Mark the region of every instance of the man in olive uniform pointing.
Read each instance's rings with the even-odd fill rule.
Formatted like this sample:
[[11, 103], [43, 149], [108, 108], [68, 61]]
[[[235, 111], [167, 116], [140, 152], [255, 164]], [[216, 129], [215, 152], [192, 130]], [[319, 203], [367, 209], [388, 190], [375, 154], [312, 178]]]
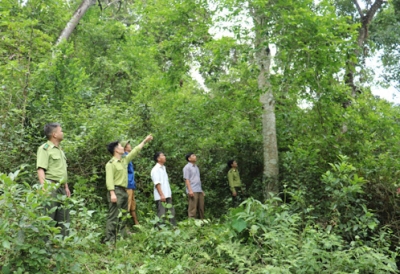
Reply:
[[39, 147], [37, 153], [37, 163], [36, 165], [39, 182], [43, 185], [45, 181], [56, 184], [61, 183], [60, 187], [59, 187], [51, 193], [51, 203], [45, 208], [49, 211], [53, 208], [57, 209], [48, 215], [56, 222], [56, 226], [60, 228], [62, 236], [64, 237], [68, 235], [68, 229], [65, 223], [69, 223], [69, 210], [64, 207], [62, 201], [57, 198], [58, 195], [65, 195], [70, 198], [70, 192], [67, 181], [67, 167], [66, 156], [61, 148], [60, 144], [63, 139], [63, 134], [61, 126], [59, 123], [50, 123], [45, 125], [44, 132], [48, 140], [48, 141]]
[[119, 217], [119, 213], [121, 209], [126, 210], [128, 209], [128, 195], [126, 191], [128, 184], [128, 176], [127, 167], [129, 162], [136, 156], [146, 143], [154, 138], [149, 134], [145, 139], [128, 154], [124, 156], [124, 148], [119, 141], [112, 142], [107, 145], [107, 149], [113, 156], [110, 161], [106, 165], [106, 175], [107, 197], [109, 208], [107, 219], [105, 241], [115, 241], [118, 231], [124, 230], [125, 224]]

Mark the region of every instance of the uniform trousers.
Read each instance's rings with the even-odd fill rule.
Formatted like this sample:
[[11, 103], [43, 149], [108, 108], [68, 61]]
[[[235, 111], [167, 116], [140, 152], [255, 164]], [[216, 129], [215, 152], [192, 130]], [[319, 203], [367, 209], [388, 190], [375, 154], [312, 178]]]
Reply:
[[65, 207], [64, 202], [63, 200], [62, 200], [58, 197], [59, 195], [66, 196], [66, 193], [64, 185], [63, 185], [58, 188], [52, 191], [51, 194], [51, 201], [45, 207], [45, 209], [49, 217], [50, 217], [56, 222], [55, 226], [60, 228], [60, 232], [63, 237], [68, 236], [69, 232], [68, 227], [70, 222], [70, 218], [69, 209]]
[[128, 195], [125, 188], [115, 186], [115, 191], [114, 189], [117, 198], [117, 202], [112, 204], [111, 200], [111, 196], [109, 190], [107, 193], [107, 198], [109, 207], [106, 226], [106, 232], [105, 241], [111, 241], [115, 242], [118, 233], [124, 233], [126, 224], [125, 218], [119, 217], [119, 213], [123, 210], [127, 211], [128, 205]]
[[236, 196], [232, 196], [232, 207], [237, 207], [241, 204], [240, 203], [244, 201], [243, 192], [243, 190], [239, 188], [237, 188], [236, 190], [235, 188]]

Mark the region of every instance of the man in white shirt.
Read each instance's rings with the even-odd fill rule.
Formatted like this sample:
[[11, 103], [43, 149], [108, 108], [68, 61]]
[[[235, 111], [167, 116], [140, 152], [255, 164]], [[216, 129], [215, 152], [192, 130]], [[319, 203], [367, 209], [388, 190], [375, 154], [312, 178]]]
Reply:
[[[159, 218], [164, 220], [168, 219], [172, 225], [176, 226], [175, 214], [175, 210], [172, 204], [172, 195], [168, 177], [165, 166], [166, 158], [163, 152], [158, 152], [154, 155], [154, 159], [156, 163], [151, 172], [151, 177], [154, 184], [154, 199], [156, 203], [157, 210], [157, 214]], [[165, 207], [166, 204], [169, 204], [170, 206]]]

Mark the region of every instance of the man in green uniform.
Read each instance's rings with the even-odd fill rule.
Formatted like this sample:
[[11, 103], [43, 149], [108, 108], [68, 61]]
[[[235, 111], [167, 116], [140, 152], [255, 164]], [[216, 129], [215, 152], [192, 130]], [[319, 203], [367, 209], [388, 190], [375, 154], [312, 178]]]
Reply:
[[227, 164], [230, 169], [227, 176], [228, 177], [229, 185], [232, 196], [232, 205], [233, 207], [237, 207], [240, 203], [243, 195], [243, 191], [242, 184], [240, 178], [239, 172], [237, 169], [238, 166], [236, 161], [234, 160], [229, 160]]
[[120, 209], [127, 210], [128, 206], [128, 195], [126, 191], [128, 184], [128, 174], [127, 170], [128, 164], [136, 156], [146, 143], [154, 138], [149, 134], [145, 139], [128, 154], [124, 156], [124, 148], [118, 140], [107, 145], [107, 149], [113, 156], [110, 161], [106, 165], [106, 175], [107, 197], [109, 208], [107, 219], [105, 241], [111, 241], [115, 242], [116, 240], [117, 233], [125, 228], [125, 222], [122, 222], [119, 216]]
[[56, 226], [60, 227], [62, 236], [64, 237], [68, 235], [68, 227], [64, 224], [69, 223], [69, 210], [64, 207], [62, 200], [58, 199], [58, 195], [65, 195], [70, 198], [70, 192], [67, 181], [67, 166], [66, 157], [61, 148], [60, 144], [63, 139], [63, 134], [62, 129], [59, 123], [50, 123], [45, 125], [44, 132], [48, 140], [48, 141], [39, 147], [37, 153], [37, 163], [36, 165], [39, 182], [43, 185], [46, 181], [49, 183], [61, 183], [60, 187], [59, 187], [51, 193], [51, 203], [45, 208], [49, 211], [53, 208], [57, 209], [48, 215], [56, 222]]

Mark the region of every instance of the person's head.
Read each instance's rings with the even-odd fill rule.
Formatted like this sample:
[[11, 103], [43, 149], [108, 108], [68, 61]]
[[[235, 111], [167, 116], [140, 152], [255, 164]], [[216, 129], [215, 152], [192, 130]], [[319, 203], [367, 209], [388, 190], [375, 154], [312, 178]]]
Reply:
[[186, 155], [185, 157], [187, 161], [193, 163], [197, 161], [197, 158], [195, 154], [191, 152], [187, 154]]
[[130, 144], [130, 143], [129, 139], [128, 141], [121, 141], [120, 144], [124, 147], [124, 151], [128, 153], [132, 151], [132, 148]]
[[44, 126], [44, 132], [48, 140], [54, 139], [55, 140], [59, 141], [63, 140], [63, 134], [61, 126], [59, 123], [49, 123]]
[[114, 155], [116, 153], [120, 154], [121, 156], [124, 152], [124, 148], [120, 143], [119, 141], [116, 141], [112, 142], [107, 145], [107, 150], [111, 153], [109, 154]]
[[228, 167], [231, 168], [237, 168], [237, 162], [236, 161], [232, 159], [233, 160], [229, 160], [227, 163]]
[[164, 153], [162, 152], [158, 152], [154, 154], [154, 161], [162, 165], [166, 162], [166, 157]]

